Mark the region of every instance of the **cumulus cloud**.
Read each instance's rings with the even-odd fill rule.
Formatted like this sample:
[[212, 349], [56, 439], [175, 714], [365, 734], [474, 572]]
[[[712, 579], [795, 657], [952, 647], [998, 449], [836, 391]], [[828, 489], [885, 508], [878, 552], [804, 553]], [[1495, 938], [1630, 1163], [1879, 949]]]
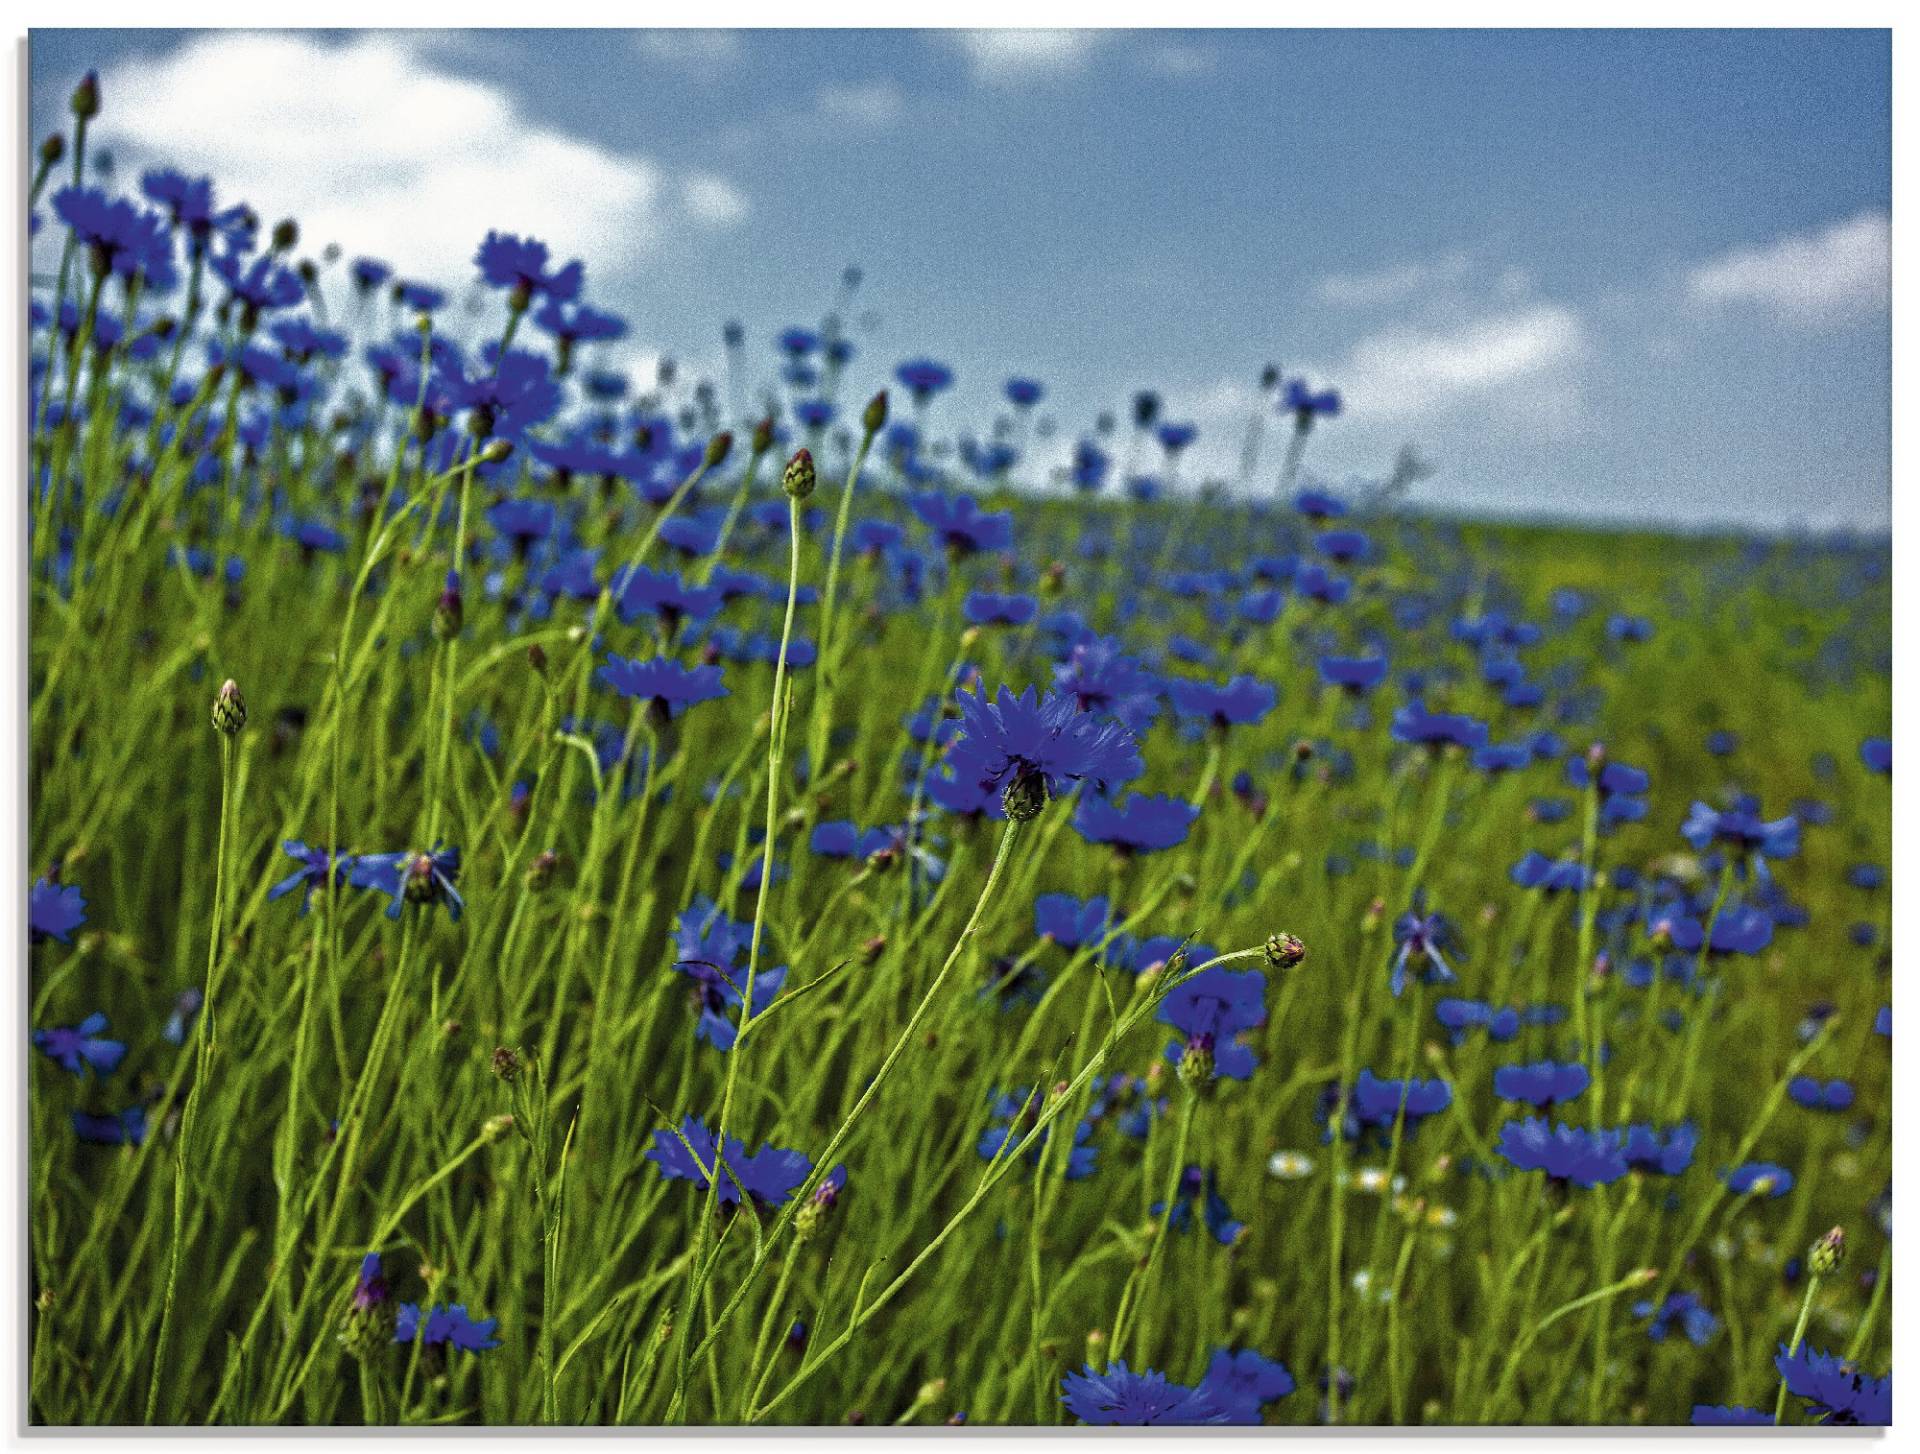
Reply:
[[1588, 346], [1580, 316], [1565, 306], [1545, 303], [1513, 311], [1493, 314], [1443, 328], [1394, 327], [1363, 337], [1331, 375], [1357, 414], [1398, 419], [1436, 414], [1463, 403], [1498, 402], [1502, 407], [1562, 416], [1571, 405], [1577, 383], [1571, 371]]
[[1753, 305], [1804, 326], [1829, 326], [1884, 312], [1889, 302], [1890, 222], [1885, 210], [1871, 209], [1816, 231], [1783, 236], [1767, 244], [1735, 250], [1694, 267], [1685, 278], [1688, 294], [1698, 302], [1713, 305]]
[[1398, 302], [1426, 289], [1460, 281], [1472, 267], [1471, 259], [1464, 252], [1454, 252], [1438, 258], [1406, 261], [1363, 272], [1332, 274], [1320, 278], [1315, 286], [1315, 294], [1321, 301], [1341, 306], [1368, 307]]
[[721, 178], [677, 175], [645, 155], [615, 151], [532, 121], [505, 90], [444, 70], [420, 39], [396, 33], [364, 35], [342, 43], [300, 33], [209, 32], [192, 36], [162, 58], [127, 63], [101, 78], [115, 104], [98, 119], [98, 134], [129, 170], [165, 163], [214, 177], [223, 201], [247, 201], [266, 221], [295, 216], [310, 246], [336, 241], [349, 253], [384, 257], [408, 277], [462, 283], [471, 277], [470, 258], [489, 228], [537, 235], [561, 257], [585, 257], [590, 280], [631, 266], [673, 222], [728, 226], [745, 213], [745, 201]]
[[905, 96], [900, 86], [894, 81], [882, 80], [828, 84], [819, 90], [816, 100], [818, 112], [831, 119], [869, 127], [885, 126], [897, 121], [905, 111]]
[[977, 80], [990, 85], [1017, 85], [1074, 73], [1083, 68], [1102, 38], [1100, 31], [1028, 28], [1018, 29], [967, 30], [954, 33], [953, 38], [966, 57]]
[[695, 219], [706, 224], [723, 227], [732, 225], [745, 217], [749, 209], [746, 197], [725, 178], [710, 173], [695, 172], [687, 175], [681, 187], [687, 212]]

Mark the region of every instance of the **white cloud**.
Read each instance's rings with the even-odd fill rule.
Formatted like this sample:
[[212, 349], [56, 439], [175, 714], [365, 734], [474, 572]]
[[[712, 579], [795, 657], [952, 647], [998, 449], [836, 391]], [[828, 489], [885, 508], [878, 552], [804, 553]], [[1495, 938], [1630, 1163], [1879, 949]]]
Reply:
[[896, 81], [884, 80], [828, 84], [820, 89], [816, 104], [820, 113], [832, 119], [870, 127], [885, 126], [899, 119], [905, 112], [905, 95]]
[[696, 220], [718, 228], [732, 226], [744, 218], [750, 208], [746, 197], [726, 179], [712, 173], [696, 172], [688, 175], [683, 184], [683, 194], [687, 211]]
[[1687, 292], [1697, 301], [1710, 304], [1750, 304], [1763, 307], [1788, 320], [1808, 326], [1830, 325], [1885, 311], [1889, 301], [1890, 224], [1886, 211], [1871, 209], [1817, 231], [1785, 236], [1765, 245], [1735, 250], [1693, 268], [1686, 277]]
[[1083, 67], [1102, 38], [1099, 31], [1031, 28], [957, 31], [953, 36], [970, 63], [976, 80], [993, 85], [1014, 85], [1074, 73]]
[[1493, 402], [1563, 422], [1577, 402], [1577, 382], [1571, 370], [1586, 349], [1586, 334], [1578, 314], [1562, 305], [1543, 304], [1443, 328], [1395, 327], [1362, 338], [1330, 376], [1357, 415], [1385, 418], [1409, 418], [1438, 413], [1462, 403]]
[[713, 28], [647, 30], [636, 36], [636, 44], [643, 55], [652, 60], [679, 67], [698, 70], [716, 70], [737, 62], [745, 56], [744, 40], [737, 31]]
[[101, 80], [116, 104], [98, 122], [101, 139], [117, 152], [129, 172], [159, 163], [213, 176], [223, 202], [246, 201], [268, 222], [293, 215], [313, 251], [328, 242], [391, 261], [407, 277], [461, 283], [471, 280], [473, 253], [489, 228], [538, 236], [562, 259], [579, 256], [588, 261], [589, 280], [628, 268], [684, 209], [696, 221], [726, 223], [744, 211], [744, 198], [723, 205], [720, 178], [677, 179], [648, 156], [617, 152], [533, 122], [502, 89], [439, 69], [420, 40], [403, 34], [367, 34], [340, 45], [299, 33], [209, 32], [193, 36], [165, 57], [125, 64]]
[[1418, 292], [1460, 280], [1472, 266], [1471, 259], [1464, 252], [1454, 252], [1439, 258], [1397, 263], [1366, 272], [1328, 275], [1321, 278], [1314, 289], [1322, 301], [1342, 306], [1367, 307], [1400, 301]]

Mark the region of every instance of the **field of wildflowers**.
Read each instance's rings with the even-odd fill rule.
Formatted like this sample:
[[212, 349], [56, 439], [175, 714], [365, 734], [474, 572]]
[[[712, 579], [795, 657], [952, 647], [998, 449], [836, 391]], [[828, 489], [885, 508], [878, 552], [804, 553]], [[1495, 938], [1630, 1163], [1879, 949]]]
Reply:
[[30, 332], [30, 1419], [43, 1424], [1880, 1424], [1890, 1418], [1889, 555], [1886, 541], [1690, 537], [1451, 523], [1415, 513], [1393, 487], [1336, 498], [1302, 472], [1315, 431], [1339, 428], [1340, 396], [1269, 370], [1238, 496], [1194, 492], [1178, 476], [1194, 430], [1151, 393], [1088, 425], [1062, 481], [1023, 468], [1043, 384], [1009, 378], [1002, 419], [954, 418], [941, 361], [874, 359], [848, 342], [852, 270], [820, 321], [763, 338], [726, 326], [730, 378], [627, 378], [597, 356], [627, 325], [591, 304], [591, 269], [518, 235], [476, 237], [477, 328], [440, 292], [271, 223], [188, 170], [90, 182], [86, 126], [110, 98], [88, 76], [31, 170], [31, 222], [59, 268], [33, 280]]

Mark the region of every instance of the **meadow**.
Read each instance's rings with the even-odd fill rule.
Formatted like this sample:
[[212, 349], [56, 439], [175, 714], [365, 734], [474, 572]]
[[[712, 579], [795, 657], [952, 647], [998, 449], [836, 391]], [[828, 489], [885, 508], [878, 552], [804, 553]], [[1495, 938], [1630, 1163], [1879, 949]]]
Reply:
[[189, 171], [89, 181], [85, 129], [103, 102], [89, 77], [32, 172], [36, 248], [30, 343], [29, 1417], [39, 1424], [1488, 1424], [1885, 1423], [1890, 1415], [1890, 554], [1887, 540], [1660, 534], [1442, 519], [1391, 487], [1328, 492], [1305, 467], [1340, 398], [1272, 371], [1241, 482], [1194, 490], [1177, 401], [1145, 392], [1086, 422], [1058, 479], [1032, 466], [1050, 425], [1041, 384], [1013, 377], [992, 415], [962, 414], [946, 366], [849, 337], [853, 271], [812, 324], [725, 328], [725, 374], [629, 378], [601, 361], [626, 322], [590, 305], [592, 271], [516, 234], [477, 237], [472, 287], [454, 297], [260, 219]]

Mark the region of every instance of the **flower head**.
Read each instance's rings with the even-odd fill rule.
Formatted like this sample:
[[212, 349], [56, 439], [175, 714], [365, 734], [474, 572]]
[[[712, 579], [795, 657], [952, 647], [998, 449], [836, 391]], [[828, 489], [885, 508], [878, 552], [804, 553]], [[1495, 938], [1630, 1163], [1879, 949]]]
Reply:
[[1223, 1424], [1231, 1421], [1231, 1411], [1218, 1405], [1210, 1392], [1171, 1383], [1164, 1374], [1149, 1370], [1134, 1373], [1123, 1360], [1113, 1360], [1102, 1373], [1088, 1364], [1082, 1372], [1069, 1374], [1062, 1378], [1062, 1400], [1068, 1411], [1086, 1425], [1151, 1425], [1168, 1426]]
[[1145, 769], [1136, 746], [1124, 728], [1079, 712], [1073, 699], [1051, 690], [1043, 701], [1031, 685], [1016, 696], [1004, 685], [992, 699], [983, 691], [959, 694], [962, 728], [949, 753], [948, 761], [957, 777], [977, 783], [982, 791], [1041, 788], [1044, 796], [1060, 796], [1079, 780], [1091, 782], [1101, 789], [1136, 778]]
[[32, 1031], [32, 1043], [40, 1050], [74, 1075], [82, 1075], [90, 1067], [97, 1077], [104, 1077], [116, 1068], [126, 1053], [126, 1044], [104, 1037], [110, 1021], [104, 1013], [95, 1012], [76, 1026]]
[[43, 876], [34, 881], [30, 888], [28, 917], [31, 943], [52, 939], [64, 944], [70, 942], [69, 934], [86, 922], [87, 903], [78, 885], [61, 884]]

